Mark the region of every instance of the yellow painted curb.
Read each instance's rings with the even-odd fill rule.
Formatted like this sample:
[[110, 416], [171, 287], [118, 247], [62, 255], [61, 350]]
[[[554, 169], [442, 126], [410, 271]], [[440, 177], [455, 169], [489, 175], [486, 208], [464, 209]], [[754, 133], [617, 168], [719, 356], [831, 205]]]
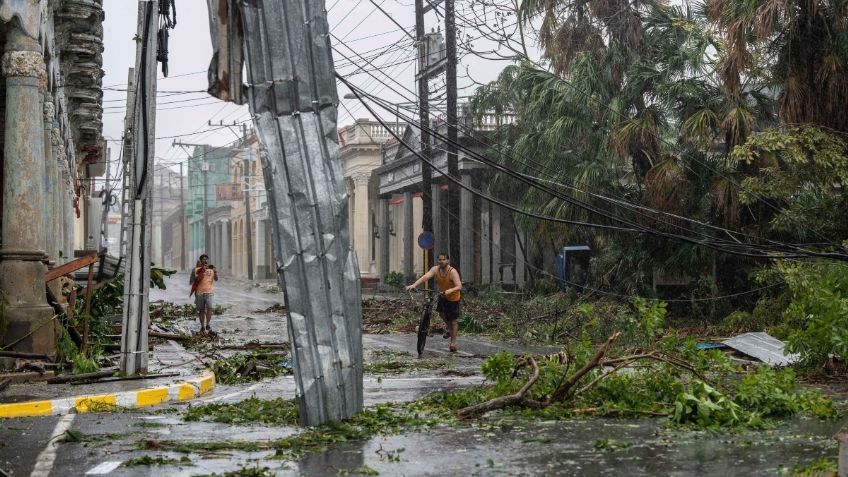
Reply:
[[202, 376], [166, 386], [146, 388], [130, 391], [92, 395], [85, 395], [59, 399], [5, 404], [0, 404], [0, 418], [32, 417], [58, 415], [73, 413], [100, 412], [108, 412], [123, 408], [139, 408], [152, 406], [172, 401], [184, 401], [193, 399], [203, 395], [210, 391], [215, 385], [215, 375], [211, 372]]

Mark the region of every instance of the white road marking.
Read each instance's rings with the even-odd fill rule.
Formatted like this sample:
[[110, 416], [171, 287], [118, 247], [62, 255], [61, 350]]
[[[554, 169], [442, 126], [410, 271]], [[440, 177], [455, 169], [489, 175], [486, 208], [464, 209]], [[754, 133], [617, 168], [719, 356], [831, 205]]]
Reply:
[[85, 475], [104, 475], [110, 473], [119, 467], [122, 463], [122, 461], [106, 461], [91, 469], [87, 471]]
[[38, 456], [33, 470], [30, 477], [47, 477], [52, 471], [56, 456], [56, 451], [59, 445], [59, 439], [70, 427], [77, 414], [68, 414], [60, 418], [44, 450]]

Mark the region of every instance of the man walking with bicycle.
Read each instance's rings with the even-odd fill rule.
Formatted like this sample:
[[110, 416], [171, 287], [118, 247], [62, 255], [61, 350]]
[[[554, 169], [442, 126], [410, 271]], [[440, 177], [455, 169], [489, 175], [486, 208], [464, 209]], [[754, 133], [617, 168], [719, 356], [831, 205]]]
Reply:
[[447, 331], [444, 337], [450, 339], [449, 349], [452, 353], [457, 351], [456, 341], [458, 332], [458, 320], [460, 313], [460, 304], [462, 285], [458, 271], [450, 265], [449, 257], [445, 252], [438, 255], [438, 265], [433, 267], [429, 271], [419, 278], [412, 284], [406, 287], [407, 292], [413, 290], [420, 284], [434, 277], [440, 293], [436, 310], [440, 313], [446, 324]]

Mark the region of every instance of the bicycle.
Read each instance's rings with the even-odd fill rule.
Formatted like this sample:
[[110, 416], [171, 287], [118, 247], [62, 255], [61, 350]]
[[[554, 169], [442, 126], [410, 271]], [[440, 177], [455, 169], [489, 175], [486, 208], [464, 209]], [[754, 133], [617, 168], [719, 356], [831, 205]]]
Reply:
[[439, 292], [435, 290], [424, 290], [428, 295], [423, 305], [418, 327], [417, 332], [417, 350], [419, 359], [422, 356], [426, 341], [429, 334], [430, 322], [434, 300], [439, 294]]

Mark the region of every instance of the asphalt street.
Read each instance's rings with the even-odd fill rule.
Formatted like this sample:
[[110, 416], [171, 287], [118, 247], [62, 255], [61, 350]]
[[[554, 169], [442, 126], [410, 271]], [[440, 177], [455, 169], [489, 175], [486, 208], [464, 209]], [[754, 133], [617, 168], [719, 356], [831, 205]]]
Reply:
[[[73, 476], [77, 475], [158, 476], [220, 475], [246, 468], [267, 468], [270, 475], [295, 476], [359, 475], [372, 471], [387, 476], [502, 475], [525, 476], [559, 475], [640, 476], [666, 475], [679, 476], [782, 475], [795, 464], [806, 464], [818, 457], [836, 455], [836, 444], [831, 437], [845, 422], [791, 421], [770, 430], [727, 436], [669, 430], [662, 419], [623, 420], [609, 419], [577, 419], [565, 421], [533, 421], [494, 418], [461, 427], [438, 427], [422, 431], [333, 445], [292, 462], [273, 459], [273, 451], [206, 450], [183, 453], [149, 447], [157, 441], [203, 442], [240, 441], [262, 443], [304, 431], [295, 426], [234, 425], [185, 421], [181, 414], [190, 406], [214, 402], [238, 402], [253, 396], [261, 399], [294, 398], [294, 383], [290, 375], [249, 384], [216, 386], [209, 394], [189, 403], [170, 404], [151, 409], [0, 421], [0, 470], [11, 476]], [[431, 392], [475, 385], [484, 381], [478, 369], [486, 357], [503, 348], [515, 352], [528, 351], [520, 346], [469, 336], [460, 337], [461, 352], [448, 353], [446, 341], [438, 337], [431, 338], [420, 368], [411, 366], [396, 373], [367, 372], [364, 381], [366, 405], [392, 401], [410, 401]], [[223, 279], [216, 284], [216, 301], [227, 308], [223, 315], [213, 318], [213, 327], [225, 343], [243, 343], [254, 340], [277, 342], [286, 340], [284, 315], [263, 311], [283, 301], [281, 294], [244, 282]], [[366, 364], [397, 360], [413, 363], [414, 335], [410, 334], [364, 335], [363, 342]], [[189, 304], [187, 276], [177, 275], [167, 281], [168, 290], [151, 292], [151, 299]], [[129, 459], [146, 456], [185, 460], [179, 464], [123, 466]], [[184, 331], [196, 329], [197, 323], [189, 317], [172, 325]], [[623, 443], [622, 450], [607, 450], [596, 444], [604, 440]]]

